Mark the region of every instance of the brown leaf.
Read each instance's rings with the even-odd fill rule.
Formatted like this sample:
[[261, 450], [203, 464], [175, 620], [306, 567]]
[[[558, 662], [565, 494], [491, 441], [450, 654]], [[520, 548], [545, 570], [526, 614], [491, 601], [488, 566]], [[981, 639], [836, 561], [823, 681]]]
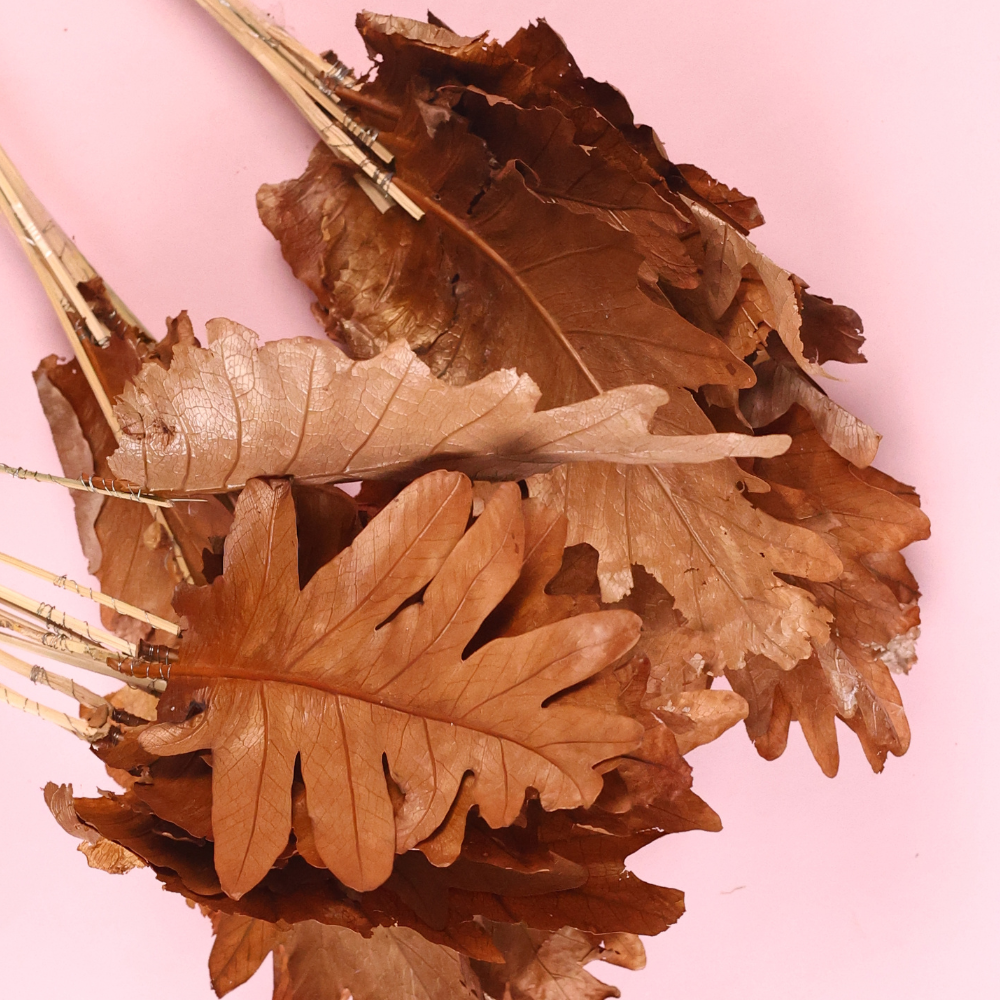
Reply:
[[[276, 234], [295, 273], [308, 283], [329, 315], [327, 328], [356, 357], [370, 357], [393, 340], [405, 338], [439, 376], [461, 385], [505, 367], [528, 372], [541, 387], [543, 408], [586, 399], [600, 390], [638, 383], [697, 386], [707, 382], [747, 386], [753, 376], [724, 346], [680, 317], [659, 293], [642, 291], [636, 281], [643, 259], [629, 235], [596, 218], [538, 198], [511, 164], [491, 175], [487, 149], [453, 113], [430, 136], [415, 99], [395, 132], [382, 134], [408, 179], [407, 190], [428, 213], [418, 226], [398, 213], [379, 214], [343, 168], [323, 148], [315, 151], [301, 179], [261, 189], [257, 200], [263, 221]], [[337, 226], [323, 226], [324, 217], [336, 217]]]
[[[535, 412], [540, 393], [529, 377], [502, 370], [460, 389], [436, 379], [404, 342], [395, 343], [370, 361], [351, 362], [332, 344], [311, 338], [269, 342], [259, 349], [255, 333], [224, 319], [209, 323], [210, 349], [178, 346], [170, 370], [148, 363], [125, 392], [116, 410], [124, 431], [121, 446], [109, 461], [115, 474], [161, 494], [237, 490], [253, 477], [289, 476], [310, 482], [349, 481], [370, 478], [408, 478], [442, 465], [483, 478], [520, 478], [569, 461], [600, 461], [656, 464], [712, 461], [733, 455], [774, 455], [787, 445], [787, 440], [708, 432], [707, 436], [652, 436], [645, 430], [657, 408], [667, 402], [667, 393], [652, 386], [630, 386], [553, 410]], [[276, 435], [275, 426], [291, 430]]]
[[776, 361], [768, 360], [754, 366], [759, 380], [756, 385], [740, 394], [740, 408], [752, 428], [765, 428], [797, 404], [808, 411], [817, 430], [825, 442], [841, 456], [859, 468], [867, 468], [875, 459], [881, 436], [865, 423], [835, 403], [801, 372]]
[[[318, 852], [337, 877], [356, 890], [372, 889], [389, 877], [394, 851], [405, 851], [430, 834], [444, 820], [465, 770], [476, 772], [476, 804], [491, 826], [510, 824], [519, 813], [526, 787], [535, 787], [548, 810], [588, 804], [601, 790], [592, 766], [635, 745], [635, 722], [596, 711], [540, 705], [554, 694], [598, 671], [629, 648], [638, 636], [638, 618], [625, 611], [580, 616], [513, 638], [495, 640], [463, 660], [461, 651], [520, 572], [524, 525], [516, 486], [503, 486], [463, 539], [471, 502], [471, 483], [456, 473], [431, 473], [404, 490], [358, 537], [299, 592], [293, 506], [287, 485], [254, 481], [243, 491], [227, 546], [225, 575], [210, 588], [186, 590], [177, 604], [189, 621], [168, 690], [182, 682], [179, 720], [192, 700], [208, 706], [192, 719], [145, 730], [139, 739], [151, 753], [174, 755], [210, 747], [213, 751], [213, 823], [216, 868], [226, 892], [237, 897], [258, 883], [284, 848], [290, 832], [292, 768], [299, 753]], [[383, 775], [382, 756], [406, 799], [395, 818]], [[426, 586], [421, 603], [398, 609]]]
[[217, 995], [221, 997], [250, 979], [273, 949], [284, 937], [282, 930], [275, 924], [240, 915], [217, 913], [213, 915], [214, 942], [209, 958], [209, 971], [213, 988]]
[[[913, 643], [920, 623], [915, 585], [898, 550], [929, 534], [929, 523], [910, 488], [873, 469], [857, 469], [826, 445], [805, 411], [795, 405], [776, 425], [793, 434], [794, 442], [786, 459], [758, 463], [754, 469], [771, 483], [771, 492], [760, 496], [757, 502], [779, 518], [807, 525], [828, 540], [842, 560], [844, 570], [835, 582], [803, 584], [834, 616], [830, 642], [816, 642], [813, 656], [786, 678], [775, 677], [773, 665], [760, 660], [746, 678], [729, 675], [734, 688], [750, 701], [749, 733], [771, 756], [782, 751], [788, 720], [798, 717], [815, 756], [827, 774], [836, 774], [839, 758], [833, 718], [839, 717], [855, 730], [875, 771], [881, 770], [887, 753], [903, 754], [909, 744], [909, 730], [890, 668], [906, 670], [914, 660]], [[770, 721], [779, 716], [778, 729]], [[782, 699], [775, 707], [776, 692]]]
[[297, 925], [285, 936], [281, 961], [275, 963], [275, 995], [292, 1000], [342, 1000], [346, 996], [358, 1000], [469, 1000], [483, 997], [477, 977], [466, 959], [449, 948], [428, 942], [416, 932], [404, 927], [377, 928], [369, 939], [347, 929], [308, 921]]
[[678, 164], [676, 168], [686, 184], [697, 197], [747, 231], [764, 224], [764, 219], [754, 198], [743, 194], [738, 190], [721, 183], [699, 167], [689, 164]]
[[[677, 467], [565, 466], [529, 481], [530, 494], [567, 515], [570, 524], [568, 544], [589, 543], [599, 551], [602, 598], [610, 604], [628, 593], [633, 583], [632, 562], [645, 566], [668, 591], [692, 628], [716, 637], [719, 665], [739, 668], [748, 654], [763, 653], [787, 670], [810, 653], [810, 636], [826, 642], [829, 616], [802, 590], [775, 577], [776, 572], [819, 580], [835, 579], [841, 564], [825, 542], [811, 532], [782, 523], [754, 509], [739, 493], [741, 470], [733, 463], [719, 462], [683, 470]], [[653, 428], [670, 432], [698, 432], [712, 425], [689, 396], [676, 394], [658, 417]]]
[[[167, 619], [177, 621], [170, 599], [181, 577], [171, 552], [170, 542], [147, 508], [133, 502], [82, 494], [86, 499], [77, 503], [77, 522], [84, 551], [96, 576], [107, 593]], [[53, 355], [43, 360], [34, 377], [66, 476], [91, 475], [112, 476], [107, 460], [117, 445], [76, 359], [62, 364]], [[88, 343], [85, 347], [112, 401], [141, 368], [144, 357], [157, 358], [158, 346], [135, 328], [112, 320], [117, 311], [101, 287], [87, 291], [93, 308], [106, 319], [111, 335], [108, 347], [102, 349]], [[221, 502], [214, 498], [205, 503], [179, 505], [164, 514], [198, 583], [210, 578], [210, 561], [228, 530], [231, 517]], [[103, 624], [133, 642], [142, 639], [172, 646], [176, 641], [172, 634], [155, 632], [145, 624], [101, 608]]]
[[862, 363], [867, 361], [861, 353], [861, 345], [864, 341], [862, 321], [858, 314], [848, 307], [834, 304], [831, 299], [815, 295], [805, 290], [809, 286], [792, 276], [800, 291], [802, 325], [800, 330], [805, 357], [809, 360], [820, 365], [832, 360], [847, 364]]
[[513, 1000], [603, 1000], [621, 995], [618, 989], [600, 982], [583, 968], [584, 963], [596, 957], [591, 937], [569, 926], [553, 932], [541, 932], [516, 924], [485, 922], [492, 932], [493, 940], [506, 959], [503, 966], [490, 966], [477, 962], [474, 966], [489, 994], [498, 997], [509, 997]]
[[653, 282], [660, 278], [676, 287], [693, 288], [699, 283], [698, 269], [679, 238], [691, 228], [690, 218], [649, 183], [634, 179], [629, 171], [607, 158], [598, 148], [585, 149], [575, 142], [575, 125], [556, 108], [521, 108], [512, 102], [469, 89], [464, 92], [458, 107], [469, 120], [471, 130], [484, 139], [500, 164], [516, 159], [532, 170], [526, 181], [533, 191], [580, 214], [590, 214], [618, 229], [632, 234], [645, 262], [639, 273], [642, 279]]

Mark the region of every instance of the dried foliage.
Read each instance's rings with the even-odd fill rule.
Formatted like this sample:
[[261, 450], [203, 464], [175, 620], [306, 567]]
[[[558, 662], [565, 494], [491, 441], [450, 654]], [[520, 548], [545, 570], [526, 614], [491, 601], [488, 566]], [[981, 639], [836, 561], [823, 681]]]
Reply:
[[[45, 802], [95, 866], [118, 872], [141, 866], [210, 915], [216, 935], [209, 971], [219, 996], [241, 985], [273, 954], [276, 1000], [410, 999], [598, 1000], [619, 994], [585, 970], [595, 958], [638, 970], [646, 961], [638, 936], [662, 933], [685, 911], [681, 892], [641, 881], [625, 867], [629, 856], [667, 833], [721, 829], [718, 815], [694, 793], [686, 754], [742, 721], [761, 756], [779, 756], [796, 719], [825, 774], [838, 770], [837, 718], [854, 730], [874, 770], [907, 749], [910, 733], [892, 674], [909, 670], [919, 629], [918, 590], [900, 551], [930, 531], [914, 492], [872, 467], [880, 436], [822, 391], [823, 364], [863, 362], [861, 320], [761, 254], [746, 235], [764, 221], [754, 200], [688, 164], [675, 164], [614, 87], [583, 76], [559, 36], [542, 20], [503, 44], [415, 21], [364, 13], [357, 21], [378, 71], [356, 90], [330, 72], [326, 94], [377, 127], [396, 169], [393, 185], [418, 211], [405, 213], [321, 144], [300, 178], [261, 188], [257, 207], [294, 271], [311, 289], [328, 338], [268, 342], [229, 320], [212, 320], [204, 349], [183, 312], [159, 344], [121, 317], [98, 279], [79, 288], [109, 333], [107, 347], [85, 346], [116, 411], [101, 410], [78, 363], [45, 359], [35, 377], [66, 476], [115, 475], [174, 498], [166, 532], [144, 506], [85, 493], [75, 502], [81, 543], [105, 590], [181, 625], [179, 637], [109, 614], [106, 624], [145, 645], [127, 669], [155, 666], [167, 680], [165, 692], [110, 695], [93, 748], [123, 790], [87, 799], [50, 783]], [[273, 52], [298, 44], [274, 28]], [[253, 18], [236, 0], [219, 16]], [[316, 68], [319, 58], [298, 47], [299, 63]], [[185, 584], [172, 539], [194, 578]], [[333, 484], [362, 481], [356, 498]]]

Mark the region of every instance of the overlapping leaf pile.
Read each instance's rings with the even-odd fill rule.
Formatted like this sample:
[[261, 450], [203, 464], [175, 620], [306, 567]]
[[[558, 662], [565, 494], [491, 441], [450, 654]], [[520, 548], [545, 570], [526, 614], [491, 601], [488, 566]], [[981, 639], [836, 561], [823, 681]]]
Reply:
[[[582, 76], [559, 37], [542, 21], [502, 45], [427, 24], [365, 14], [358, 25], [379, 66], [358, 107], [396, 157], [397, 183], [426, 212], [422, 222], [375, 204], [348, 168], [319, 146], [301, 178], [261, 189], [258, 206], [333, 339], [269, 342], [225, 319], [210, 322], [204, 348], [182, 314], [159, 346], [112, 324], [112, 347], [90, 353], [117, 397], [118, 450], [76, 366], [44, 361], [36, 378], [67, 474], [111, 473], [177, 499], [169, 523], [196, 582], [181, 587], [169, 544], [142, 506], [86, 497], [77, 510], [83, 544], [106, 589], [184, 625], [162, 697], [130, 695], [123, 720], [96, 749], [125, 791], [88, 800], [51, 787], [61, 823], [119, 870], [138, 864], [214, 916], [212, 981], [220, 995], [244, 981], [274, 952], [276, 998], [601, 998], [618, 994], [582, 968], [593, 958], [641, 968], [641, 936], [663, 932], [683, 911], [682, 893], [640, 881], [624, 867], [628, 855], [669, 832], [719, 829], [719, 818], [693, 791], [685, 754], [743, 719], [760, 754], [778, 756], [796, 719], [825, 773], [838, 769], [837, 717], [855, 731], [874, 769], [907, 749], [908, 728], [891, 672], [909, 669], [918, 629], [917, 588], [899, 551], [929, 531], [913, 491], [871, 468], [879, 435], [831, 401], [815, 381], [827, 361], [860, 362], [861, 321], [758, 253], [745, 234], [763, 221], [753, 199], [667, 157], [651, 128], [636, 125], [620, 92]], [[355, 498], [333, 484], [362, 480]]]

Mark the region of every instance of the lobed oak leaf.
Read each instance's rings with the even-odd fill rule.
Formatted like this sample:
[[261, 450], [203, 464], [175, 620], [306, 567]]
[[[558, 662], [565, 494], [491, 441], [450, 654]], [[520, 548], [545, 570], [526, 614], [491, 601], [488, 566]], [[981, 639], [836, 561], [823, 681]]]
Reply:
[[[719, 667], [740, 668], [747, 655], [765, 654], [786, 670], [811, 653], [810, 637], [822, 642], [828, 637], [829, 613], [818, 607], [806, 590], [790, 585], [774, 574], [781, 573], [817, 580], [835, 580], [843, 567], [829, 546], [811, 531], [785, 524], [752, 507], [740, 493], [741, 471], [734, 463], [719, 462], [688, 469], [599, 465], [564, 467], [529, 480], [529, 493], [569, 517], [568, 545], [587, 542], [600, 552], [599, 572], [603, 599], [609, 604], [627, 595], [633, 583], [632, 562], [645, 566], [669, 592], [691, 628], [714, 637]], [[688, 395], [676, 393], [652, 426], [657, 430], [696, 433], [712, 426]]]
[[124, 432], [119, 449], [109, 460], [114, 474], [165, 495], [240, 489], [253, 477], [286, 476], [310, 483], [378, 478], [408, 479], [442, 465], [483, 478], [521, 478], [569, 461], [608, 461], [658, 464], [713, 461], [736, 454], [764, 456], [780, 453], [787, 440], [734, 434], [652, 435], [645, 429], [668, 393], [653, 386], [630, 386], [557, 409], [536, 412], [540, 391], [529, 377], [502, 370], [461, 388], [435, 379], [405, 342], [395, 342], [372, 360], [352, 362], [331, 343], [310, 338], [276, 341], [258, 347], [256, 334], [228, 320], [214, 320], [208, 325], [210, 348], [177, 347], [170, 370], [148, 363], [126, 388], [116, 410]]
[[929, 523], [913, 491], [874, 469], [858, 469], [829, 448], [803, 408], [795, 406], [775, 425], [793, 434], [793, 443], [787, 459], [757, 463], [754, 470], [771, 484], [771, 491], [756, 501], [779, 518], [807, 525], [830, 542], [843, 562], [843, 573], [829, 584], [802, 583], [834, 615], [829, 642], [817, 642], [812, 656], [786, 677], [776, 677], [773, 665], [761, 659], [745, 677], [729, 674], [731, 683], [752, 705], [747, 729], [767, 757], [782, 752], [789, 722], [797, 717], [817, 760], [828, 775], [836, 774], [839, 762], [834, 719], [840, 717], [856, 732], [874, 770], [881, 770], [887, 753], [904, 754], [909, 744], [909, 730], [891, 668], [907, 670], [913, 658], [913, 640], [920, 626], [916, 587], [898, 550], [929, 535]]
[[[144, 729], [139, 740], [152, 754], [171, 755], [212, 748], [215, 864], [224, 890], [236, 898], [261, 881], [289, 840], [293, 768], [299, 755], [317, 851], [334, 875], [356, 890], [374, 889], [390, 875], [395, 851], [407, 851], [443, 821], [467, 769], [476, 773], [475, 804], [491, 827], [514, 821], [528, 787], [534, 787], [547, 810], [588, 804], [601, 791], [594, 765], [635, 745], [638, 725], [624, 716], [542, 702], [596, 672], [635, 644], [639, 619], [627, 612], [604, 612], [572, 618], [513, 638], [499, 638], [463, 659], [462, 650], [519, 574], [523, 549], [521, 502], [516, 486], [502, 486], [467, 534], [472, 484], [458, 473], [430, 473], [407, 488], [341, 553], [299, 590], [293, 507], [288, 485], [252, 481], [240, 496], [223, 574], [211, 587], [182, 591], [177, 607], [189, 620], [169, 683], [206, 709], [188, 720]], [[405, 799], [394, 817], [382, 759]], [[403, 605], [426, 586], [421, 603]]]

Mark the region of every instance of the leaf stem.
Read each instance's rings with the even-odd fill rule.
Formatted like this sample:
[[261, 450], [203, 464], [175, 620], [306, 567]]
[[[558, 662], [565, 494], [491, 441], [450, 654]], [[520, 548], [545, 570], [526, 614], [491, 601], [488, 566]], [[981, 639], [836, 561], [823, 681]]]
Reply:
[[107, 734], [107, 726], [94, 728], [81, 719], [73, 717], [27, 698], [0, 683], [0, 702], [4, 702], [11, 707], [28, 714], [34, 715], [67, 731], [89, 743], [93, 743]]
[[42, 579], [54, 585], [88, 598], [101, 605], [110, 608], [119, 614], [145, 622], [153, 627], [177, 636], [182, 632], [178, 625], [152, 613], [111, 596], [81, 585], [63, 575], [58, 575], [12, 556], [0, 552], [0, 561]]
[[133, 657], [137, 656], [137, 646], [112, 633], [69, 615], [50, 604], [39, 602], [8, 587], [0, 585], [0, 602], [18, 608], [39, 619], [98, 644], [102, 644], [127, 656]]

